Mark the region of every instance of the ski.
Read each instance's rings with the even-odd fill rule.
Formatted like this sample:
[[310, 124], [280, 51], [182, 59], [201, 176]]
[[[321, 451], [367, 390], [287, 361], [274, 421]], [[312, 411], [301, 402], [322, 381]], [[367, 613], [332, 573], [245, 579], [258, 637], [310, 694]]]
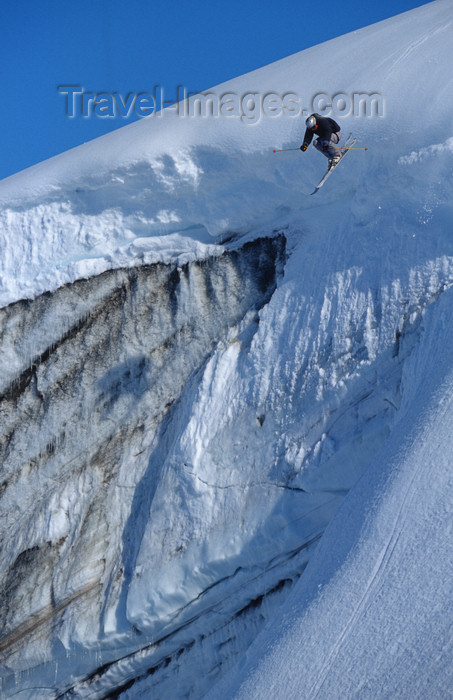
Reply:
[[333, 166], [330, 165], [320, 181], [316, 186], [313, 192], [309, 193], [312, 195], [316, 193], [323, 186], [325, 182], [333, 171], [338, 165], [351, 147], [356, 143], [357, 139], [353, 138], [351, 141], [352, 133], [348, 135], [344, 146], [340, 147], [341, 153], [339, 161]]

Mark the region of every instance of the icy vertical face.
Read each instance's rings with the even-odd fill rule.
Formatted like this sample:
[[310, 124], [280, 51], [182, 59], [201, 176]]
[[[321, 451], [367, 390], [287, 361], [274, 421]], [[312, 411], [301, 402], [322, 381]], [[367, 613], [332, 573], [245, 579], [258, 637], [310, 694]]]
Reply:
[[[1, 345], [4, 356], [0, 406], [1, 520], [2, 530], [1, 569], [1, 649], [4, 666], [17, 669], [35, 666], [77, 643], [89, 646], [106, 635], [131, 630], [127, 605], [128, 591], [162, 472], [168, 437], [183, 394], [196, 390], [200, 369], [207, 364], [214, 350], [241, 323], [253, 333], [259, 308], [270, 299], [283, 265], [285, 238], [261, 239], [202, 262], [194, 262], [184, 266], [158, 265], [108, 272], [94, 279], [80, 281], [31, 301], [17, 303], [1, 310]], [[171, 515], [177, 522], [180, 516], [176, 510]]]
[[5, 694], [39, 685], [55, 695], [70, 689], [78, 697], [90, 693], [100, 697], [134, 683], [131, 693], [162, 691], [162, 697], [202, 696], [216, 677], [235, 664], [299, 577], [342, 499], [391, 432], [401, 400], [404, 363], [418, 341], [423, 313], [451, 284], [453, 273], [447, 258], [416, 269], [408, 280], [373, 286], [372, 270], [339, 263], [333, 273], [325, 264], [325, 240], [320, 233], [307, 257], [305, 240], [284, 263], [285, 238], [265, 238], [186, 266], [156, 265], [110, 272], [1, 309], [2, 382], [0, 388], [2, 516], [1, 650]]
[[[346, 493], [372, 465], [379, 471], [382, 449], [403, 421], [419, 378], [426, 371], [425, 352], [414, 352], [424, 337], [425, 312], [453, 285], [451, 118], [451, 77], [434, 67], [451, 62], [451, 3], [440, 0], [415, 12], [292, 57], [253, 75], [254, 88], [264, 95], [276, 87], [303, 95], [318, 94], [320, 74], [330, 78], [322, 88], [332, 95], [370, 89], [385, 97], [385, 119], [344, 119], [343, 132], [351, 131], [369, 151], [351, 154], [316, 200], [301, 194], [319, 180], [320, 154], [270, 158], [270, 147], [301, 143], [298, 120], [266, 119], [251, 129], [237, 120], [167, 121], [151, 130], [145, 120], [3, 183], [0, 195], [1, 303], [59, 288], [30, 302], [18, 302], [0, 311], [0, 622], [0, 695], [31, 697], [102, 697], [123, 690], [126, 697], [199, 697], [240, 658], [301, 573]], [[285, 228], [291, 253], [280, 282], [284, 240], [260, 240], [222, 255], [208, 234], [251, 231], [251, 236]], [[332, 640], [330, 599], [316, 587], [312, 633], [300, 632], [316, 651], [321, 622]], [[344, 511], [323, 554], [339, 575], [344, 568]], [[366, 612], [370, 632], [356, 648], [371, 649], [382, 621]], [[429, 613], [430, 588], [409, 590]], [[250, 91], [250, 73], [230, 86], [237, 95]], [[65, 287], [61, 285], [114, 267], [122, 269]], [[291, 673], [304, 683], [305, 655]], [[197, 261], [183, 266], [144, 263], [182, 259]], [[348, 590], [343, 588], [335, 600], [342, 613]], [[360, 688], [364, 687], [361, 659], [355, 656]], [[429, 543], [412, 550], [424, 562]], [[400, 670], [392, 651], [390, 659], [396, 677]], [[384, 653], [400, 647], [396, 636]]]

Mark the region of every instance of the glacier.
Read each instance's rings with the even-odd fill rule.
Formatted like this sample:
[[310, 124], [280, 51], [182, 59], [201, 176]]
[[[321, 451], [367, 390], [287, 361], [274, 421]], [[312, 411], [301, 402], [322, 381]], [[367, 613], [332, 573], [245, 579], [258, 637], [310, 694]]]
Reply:
[[307, 197], [325, 164], [316, 151], [273, 154], [273, 148], [299, 146], [304, 130], [303, 118], [267, 117], [252, 125], [239, 118], [184, 118], [169, 109], [42, 163], [0, 182], [0, 523], [0, 689], [4, 698], [217, 698], [448, 697], [452, 691], [452, 369], [450, 356], [453, 272], [453, 121], [451, 115], [452, 8], [449, 0], [439, 1], [314, 47], [214, 88], [212, 92], [330, 94], [366, 91], [383, 95], [384, 116], [341, 116], [342, 134], [352, 131], [367, 152], [351, 152], [317, 197]]

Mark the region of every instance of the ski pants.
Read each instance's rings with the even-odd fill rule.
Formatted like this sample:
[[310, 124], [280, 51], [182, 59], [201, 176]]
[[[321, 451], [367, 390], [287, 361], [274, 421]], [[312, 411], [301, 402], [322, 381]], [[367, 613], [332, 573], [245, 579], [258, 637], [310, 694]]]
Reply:
[[331, 136], [329, 141], [319, 138], [314, 142], [314, 147], [325, 155], [329, 159], [334, 157], [340, 153], [340, 149], [336, 147], [340, 140], [341, 136], [341, 132], [334, 132]]

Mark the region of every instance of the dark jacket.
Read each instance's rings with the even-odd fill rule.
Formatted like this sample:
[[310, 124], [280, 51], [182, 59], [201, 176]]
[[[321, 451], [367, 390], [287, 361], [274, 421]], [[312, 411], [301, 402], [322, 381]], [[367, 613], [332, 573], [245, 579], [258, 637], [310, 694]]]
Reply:
[[316, 128], [314, 129], [307, 128], [305, 132], [303, 145], [308, 146], [315, 135], [322, 140], [329, 142], [332, 134], [340, 131], [341, 129], [339, 125], [332, 119], [328, 117], [323, 117], [316, 113], [314, 113], [316, 120]]

